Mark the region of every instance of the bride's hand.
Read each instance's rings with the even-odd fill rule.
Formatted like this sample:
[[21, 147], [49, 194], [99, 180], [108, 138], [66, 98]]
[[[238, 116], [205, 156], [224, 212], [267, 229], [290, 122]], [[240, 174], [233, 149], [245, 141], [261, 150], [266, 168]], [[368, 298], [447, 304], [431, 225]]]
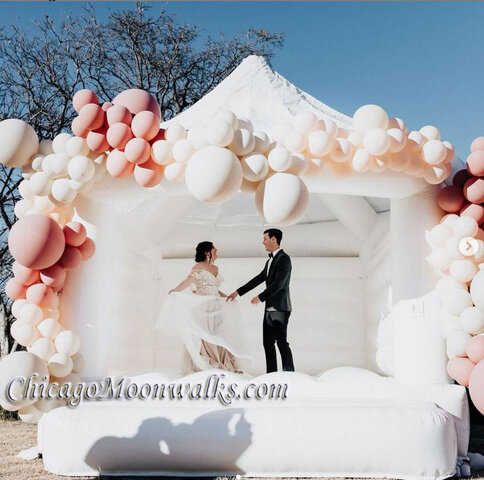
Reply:
[[171, 289], [168, 293], [168, 295], [174, 292], [176, 292], [176, 290], [175, 289]]

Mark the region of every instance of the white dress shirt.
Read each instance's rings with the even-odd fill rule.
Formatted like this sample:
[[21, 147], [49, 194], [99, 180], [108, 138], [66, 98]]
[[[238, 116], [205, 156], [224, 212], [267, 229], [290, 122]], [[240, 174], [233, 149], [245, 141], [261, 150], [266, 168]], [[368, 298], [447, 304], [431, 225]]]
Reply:
[[[272, 251], [273, 257], [269, 257], [269, 261], [267, 265], [267, 268], [266, 277], [268, 276], [271, 265], [275, 256], [281, 249], [282, 248], [278, 248], [278, 249], [273, 252]], [[269, 311], [275, 311], [277, 310], [273, 307], [270, 307], [265, 310]]]

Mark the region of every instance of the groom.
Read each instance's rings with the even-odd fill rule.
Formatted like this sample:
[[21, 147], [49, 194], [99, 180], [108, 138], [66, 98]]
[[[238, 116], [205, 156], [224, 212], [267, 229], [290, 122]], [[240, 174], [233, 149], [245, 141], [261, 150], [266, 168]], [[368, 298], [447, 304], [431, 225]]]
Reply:
[[275, 345], [276, 341], [282, 360], [283, 371], [294, 371], [292, 352], [287, 341], [287, 327], [292, 308], [290, 299], [289, 286], [292, 266], [290, 258], [280, 247], [282, 231], [272, 228], [264, 231], [263, 244], [269, 253], [269, 257], [264, 268], [261, 273], [227, 297], [227, 301], [235, 299], [239, 295], [241, 296], [266, 281], [266, 289], [250, 301], [254, 306], [265, 301], [265, 308], [263, 324], [263, 344], [265, 352], [267, 373], [277, 371], [277, 363]]

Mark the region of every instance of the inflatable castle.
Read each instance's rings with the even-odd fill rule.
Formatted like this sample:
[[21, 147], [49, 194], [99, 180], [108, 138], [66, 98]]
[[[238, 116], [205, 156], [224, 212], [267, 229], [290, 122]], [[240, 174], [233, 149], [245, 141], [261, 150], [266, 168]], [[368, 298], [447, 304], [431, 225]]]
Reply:
[[[326, 106], [271, 70], [262, 58], [250, 56], [199, 102], [166, 123], [156, 102], [148, 92], [129, 90], [102, 104], [95, 93], [84, 89], [72, 98], [77, 114], [70, 132], [40, 142], [31, 127], [15, 118], [0, 122], [1, 164], [22, 168], [21, 197], [14, 210], [18, 218], [9, 235], [9, 248], [15, 260], [6, 292], [13, 301], [12, 337], [27, 351], [15, 351], [0, 361], [0, 406], [18, 412], [23, 421], [38, 423], [38, 445], [47, 471], [63, 475], [127, 474], [197, 476], [386, 477], [408, 479], [442, 479], [455, 475], [457, 466], [468, 462], [469, 416], [466, 387], [477, 408], [484, 413], [484, 138], [475, 139], [466, 163], [459, 161], [450, 142], [442, 140], [438, 128], [429, 125], [410, 132], [402, 119], [389, 117], [382, 107], [365, 104], [350, 118]], [[244, 341], [250, 354], [242, 375], [217, 369], [184, 375], [178, 370], [181, 340], [153, 328], [169, 290], [190, 272], [196, 243], [209, 239], [217, 245], [224, 292], [232, 292], [262, 269], [265, 259], [261, 233], [271, 225], [284, 231], [282, 246], [292, 259], [291, 295], [294, 306], [288, 333], [297, 371], [265, 374], [260, 312], [244, 297], [239, 300]], [[83, 399], [74, 405], [72, 391], [49, 398], [22, 398], [26, 383], [12, 378], [31, 378], [31, 384], [85, 386]], [[197, 385], [199, 395], [154, 396], [152, 386]], [[134, 385], [129, 396], [101, 398], [99, 384]], [[244, 392], [256, 389], [257, 396], [221, 394], [222, 382]], [[275, 398], [267, 392], [283, 388], [285, 398]], [[200, 398], [204, 388], [212, 394]]]

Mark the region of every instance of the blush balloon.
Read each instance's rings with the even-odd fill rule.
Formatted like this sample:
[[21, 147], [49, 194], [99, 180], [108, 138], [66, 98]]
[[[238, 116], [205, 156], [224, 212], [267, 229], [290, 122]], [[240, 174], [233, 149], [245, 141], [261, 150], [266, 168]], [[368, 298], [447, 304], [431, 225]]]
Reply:
[[439, 206], [445, 211], [451, 213], [455, 213], [461, 210], [466, 203], [465, 197], [461, 188], [455, 185], [451, 185], [443, 188], [439, 193], [437, 199]]
[[159, 105], [155, 98], [145, 91], [140, 89], [130, 89], [122, 92], [116, 96], [112, 102], [115, 105], [121, 105], [126, 107], [134, 115], [135, 115], [143, 111], [150, 111], [156, 115], [161, 120], [161, 113]]
[[466, 350], [467, 350], [467, 354], [470, 360], [477, 364], [484, 359], [484, 335], [476, 335], [471, 338], [467, 343]]
[[85, 126], [89, 130], [95, 130], [100, 128], [103, 126], [106, 114], [99, 105], [90, 103], [82, 107], [79, 113], [79, 117], [77, 117], [81, 119], [81, 124]]
[[484, 137], [476, 137], [471, 144], [470, 151], [473, 152], [479, 150], [484, 150]]
[[125, 106], [119, 105], [114, 105], [107, 110], [107, 122], [110, 127], [116, 123], [123, 123], [130, 126], [132, 119], [132, 115], [129, 110]]
[[74, 96], [72, 101], [74, 110], [79, 113], [82, 108], [83, 107], [88, 104], [98, 104], [99, 102], [97, 95], [92, 91], [87, 89], [83, 89], [76, 92]]
[[66, 224], [63, 230], [66, 245], [77, 247], [82, 244], [85, 240], [87, 236], [87, 232], [85, 226], [79, 222], [70, 222]]
[[143, 111], [135, 115], [132, 122], [131, 127], [134, 135], [139, 138], [142, 138], [148, 141], [154, 139], [158, 133], [160, 128], [160, 118], [150, 111]]
[[484, 415], [484, 361], [480, 361], [474, 368], [470, 376], [469, 383], [469, 391], [471, 399], [478, 411]]
[[82, 255], [78, 248], [70, 246], [66, 246], [63, 254], [59, 261], [59, 265], [66, 269], [73, 269], [78, 267], [82, 263], [83, 259]]
[[103, 103], [101, 108], [106, 112], [114, 105], [110, 102], [105, 102]]
[[119, 178], [124, 178], [128, 177], [133, 173], [135, 165], [127, 160], [125, 153], [121, 151], [116, 149], [111, 152], [108, 156], [106, 162], [106, 168], [109, 174], [114, 177]]
[[136, 165], [134, 171], [134, 175], [136, 182], [140, 185], [144, 187], [153, 187], [160, 183], [163, 177], [163, 173], [164, 167], [156, 163], [150, 158], [149, 160], [145, 162], [140, 165]]
[[78, 248], [79, 252], [80, 251], [84, 261], [88, 260], [89, 259], [94, 255], [95, 251], [95, 243], [92, 239], [88, 237]]
[[41, 270], [40, 274], [40, 278], [43, 283], [47, 286], [54, 288], [60, 287], [64, 284], [66, 277], [67, 272], [64, 268], [57, 264], [56, 264], [48, 268]]
[[24, 285], [14, 277], [9, 280], [8, 281], [5, 286], [5, 292], [9, 298], [13, 300], [24, 299], [26, 296], [27, 286]]
[[130, 126], [123, 123], [115, 123], [108, 128], [107, 133], [107, 140], [110, 146], [114, 148], [119, 150], [123, 150], [126, 144], [133, 136]]
[[32, 304], [35, 304], [42, 308], [47, 307], [51, 304], [53, 297], [53, 292], [52, 288], [42, 283], [39, 283], [28, 287], [26, 294], [27, 301]]
[[471, 153], [468, 157], [466, 163], [467, 168], [470, 173], [476, 176], [484, 176], [484, 150], [476, 150]]
[[462, 208], [460, 212], [460, 216], [469, 216], [475, 219], [478, 224], [480, 225], [484, 223], [484, 206], [476, 204], [468, 203]]
[[89, 149], [97, 153], [102, 153], [109, 149], [109, 144], [106, 135], [107, 131], [106, 127], [101, 127], [100, 129], [89, 131], [86, 138], [86, 142]]
[[464, 195], [469, 202], [478, 204], [484, 202], [484, 178], [471, 177], [465, 184], [463, 190]]
[[84, 123], [80, 117], [76, 117], [72, 122], [71, 127], [72, 132], [78, 137], [85, 138], [86, 138], [89, 132]]
[[9, 248], [13, 257], [22, 265], [27, 268], [40, 270], [51, 266], [57, 262], [63, 253], [65, 245], [65, 241], [63, 232], [60, 226], [50, 217], [43, 215], [32, 214], [23, 217], [14, 224], [10, 232], [8, 239]]
[[15, 261], [12, 266], [12, 270], [16, 279], [24, 285], [29, 286], [35, 283], [38, 283], [40, 279], [40, 274], [38, 270], [34, 270], [23, 266], [19, 262]]
[[128, 161], [135, 164], [142, 164], [150, 159], [151, 153], [151, 147], [147, 140], [143, 138], [133, 138], [126, 144], [125, 149], [125, 155]]
[[462, 386], [468, 387], [469, 383], [469, 379], [472, 371], [475, 365], [469, 358], [463, 357], [454, 357], [450, 359], [447, 365], [447, 371], [450, 377], [458, 382]]

